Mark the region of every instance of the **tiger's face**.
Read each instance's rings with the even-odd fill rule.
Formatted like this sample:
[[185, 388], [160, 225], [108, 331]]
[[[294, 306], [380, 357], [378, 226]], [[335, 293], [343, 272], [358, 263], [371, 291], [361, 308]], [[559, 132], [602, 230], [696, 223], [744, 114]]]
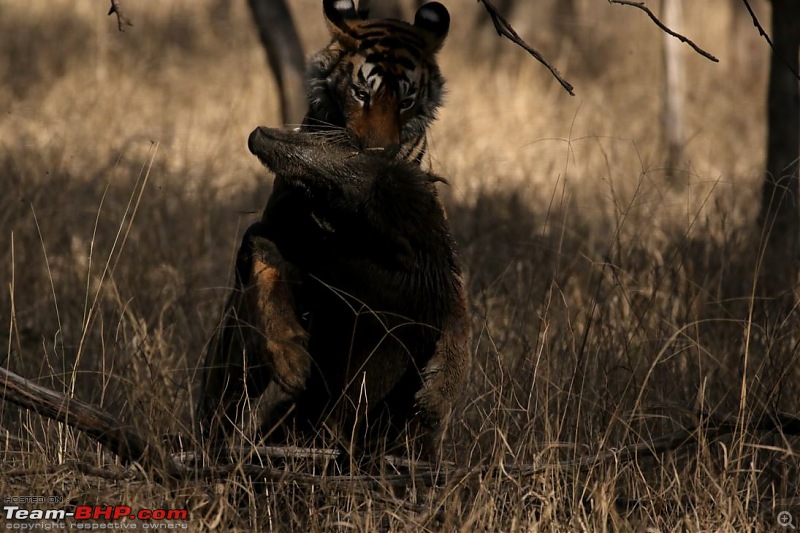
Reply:
[[330, 126], [344, 128], [352, 142], [362, 149], [383, 149], [391, 153], [406, 151], [421, 143], [427, 128], [435, 117], [436, 110], [441, 104], [444, 82], [435, 60], [436, 53], [441, 49], [449, 29], [449, 14], [444, 6], [436, 2], [425, 4], [417, 12], [414, 24], [393, 20], [362, 20], [357, 14], [352, 0], [324, 0], [323, 7], [332, 38], [331, 43], [312, 58], [309, 93], [310, 109], [304, 124], [321, 129]]
[[400, 145], [402, 127], [413, 116], [420, 91], [420, 69], [410, 64], [408, 69], [385, 56], [374, 55], [356, 58], [353, 64], [353, 75], [350, 80], [350, 86], [341, 102], [346, 126], [362, 148], [387, 148]]

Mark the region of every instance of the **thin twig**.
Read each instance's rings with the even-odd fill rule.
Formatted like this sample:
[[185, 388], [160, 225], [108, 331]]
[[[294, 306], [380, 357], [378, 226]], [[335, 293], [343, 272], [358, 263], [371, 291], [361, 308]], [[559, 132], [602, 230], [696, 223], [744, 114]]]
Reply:
[[630, 6], [635, 7], [645, 12], [659, 28], [668, 34], [687, 44], [695, 50], [699, 54], [714, 62], [719, 62], [718, 58], [701, 48], [688, 38], [674, 31], [662, 23], [655, 15], [645, 4], [644, 2], [639, 2], [628, 0], [608, 0], [610, 3]]
[[508, 39], [515, 44], [522, 48], [546, 67], [570, 95], [575, 96], [572, 84], [562, 77], [558, 70], [542, 56], [542, 54], [525, 42], [517, 33], [510, 24], [497, 10], [490, 0], [478, 0], [485, 8], [491, 19], [496, 31], [500, 36]]
[[758, 30], [760, 36], [764, 37], [767, 42], [774, 51], [775, 49], [773, 44], [769, 36], [760, 23], [757, 17], [748, 0], [742, 0], [751, 17], [754, 25]]
[[111, 6], [108, 12], [108, 16], [116, 14], [118, 24], [118, 28], [120, 32], [125, 32], [125, 26], [133, 27], [133, 23], [122, 13], [120, 5], [120, 0], [111, 0]]
[[[244, 446], [232, 448], [228, 447], [211, 450], [209, 455], [220, 457], [228, 456], [237, 457], [258, 457], [262, 459], [303, 459], [313, 461], [319, 461], [334, 460], [340, 456], [340, 451], [335, 449], [314, 448], [291, 446], [267, 446], [255, 445], [253, 446]], [[203, 454], [196, 451], [184, 451], [172, 454], [173, 460], [183, 463], [197, 462], [203, 459]]]
[[750, 15], [754, 25], [759, 30], [759, 35], [763, 37], [769, 45], [772, 51], [793, 74], [796, 78], [800, 79], [800, 75], [786, 59], [781, 55], [779, 55], [771, 39], [760, 23], [748, 0], [742, 0]]

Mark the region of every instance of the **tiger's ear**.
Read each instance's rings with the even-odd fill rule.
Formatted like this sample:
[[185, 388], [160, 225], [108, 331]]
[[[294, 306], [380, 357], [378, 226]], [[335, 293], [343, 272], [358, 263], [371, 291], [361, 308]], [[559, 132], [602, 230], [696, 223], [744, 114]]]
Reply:
[[355, 7], [353, 0], [323, 0], [323, 8], [326, 21], [332, 37], [337, 40], [345, 44], [353, 42], [352, 31], [350, 25], [351, 22], [360, 19]]
[[414, 26], [423, 30], [428, 34], [427, 44], [429, 53], [435, 53], [440, 50], [448, 33], [450, 24], [450, 18], [449, 13], [445, 6], [438, 2], [430, 2], [420, 7], [416, 13]]

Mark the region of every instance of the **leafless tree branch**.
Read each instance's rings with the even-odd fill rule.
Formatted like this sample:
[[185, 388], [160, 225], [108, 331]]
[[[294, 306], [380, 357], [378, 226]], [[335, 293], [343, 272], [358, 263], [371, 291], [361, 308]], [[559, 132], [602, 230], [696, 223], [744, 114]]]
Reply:
[[770, 37], [761, 24], [758, 19], [748, 0], [742, 0], [751, 17], [754, 25], [759, 30], [759, 35], [763, 37], [769, 45], [773, 53], [777, 55], [787, 68], [792, 72], [794, 76], [800, 79], [800, 74], [780, 55], [778, 53]]
[[742, 0], [751, 17], [754, 25], [758, 30], [760, 36], [764, 37], [767, 42], [774, 51], [774, 46], [769, 36], [760, 23], [748, 0]]
[[644, 2], [640, 2], [628, 0], [608, 0], [609, 3], [616, 4], [625, 5], [637, 8], [645, 12], [650, 18], [661, 30], [687, 44], [699, 54], [714, 62], [719, 62], [718, 58], [701, 48], [688, 38], [672, 30], [661, 22], [650, 9], [646, 6]]
[[500, 36], [508, 39], [515, 44], [522, 48], [546, 67], [570, 95], [575, 95], [572, 84], [562, 77], [558, 70], [542, 56], [542, 54], [525, 42], [517, 33], [510, 24], [497, 10], [490, 0], [478, 0], [485, 8], [491, 19], [496, 31]]
[[111, 6], [108, 12], [108, 16], [116, 14], [118, 24], [118, 28], [120, 32], [125, 32], [125, 26], [133, 26], [133, 23], [122, 13], [120, 5], [120, 0], [111, 0]]
[[116, 454], [126, 463], [139, 462], [146, 466], [155, 466], [163, 463], [160, 447], [150, 442], [106, 412], [91, 405], [74, 398], [68, 398], [61, 394], [35, 384], [0, 366], [0, 398], [37, 413], [47, 418], [59, 421], [81, 431]]

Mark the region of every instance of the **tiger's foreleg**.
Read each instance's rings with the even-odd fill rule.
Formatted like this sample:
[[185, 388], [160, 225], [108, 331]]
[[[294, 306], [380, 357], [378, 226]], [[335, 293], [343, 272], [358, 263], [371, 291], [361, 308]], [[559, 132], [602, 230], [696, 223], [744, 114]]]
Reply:
[[472, 365], [472, 331], [468, 308], [468, 302], [462, 278], [459, 278], [459, 287], [451, 313], [443, 325], [442, 335], [437, 343], [434, 355], [422, 370], [422, 387], [416, 394], [416, 411], [410, 423], [410, 431], [416, 436], [418, 449], [424, 458], [435, 463], [440, 459], [441, 442], [444, 436], [444, 428], [455, 404], [464, 391]]
[[197, 419], [202, 437], [218, 447], [231, 435], [248, 399], [259, 397], [273, 380], [288, 395], [293, 397], [303, 390], [311, 367], [311, 358], [306, 350], [308, 335], [298, 321], [292, 284], [300, 282], [293, 266], [284, 260], [273, 243], [266, 238], [263, 223], [258, 222], [248, 228], [237, 255], [235, 285], [226, 305], [221, 322], [209, 344], [203, 362], [203, 375], [197, 411]]

